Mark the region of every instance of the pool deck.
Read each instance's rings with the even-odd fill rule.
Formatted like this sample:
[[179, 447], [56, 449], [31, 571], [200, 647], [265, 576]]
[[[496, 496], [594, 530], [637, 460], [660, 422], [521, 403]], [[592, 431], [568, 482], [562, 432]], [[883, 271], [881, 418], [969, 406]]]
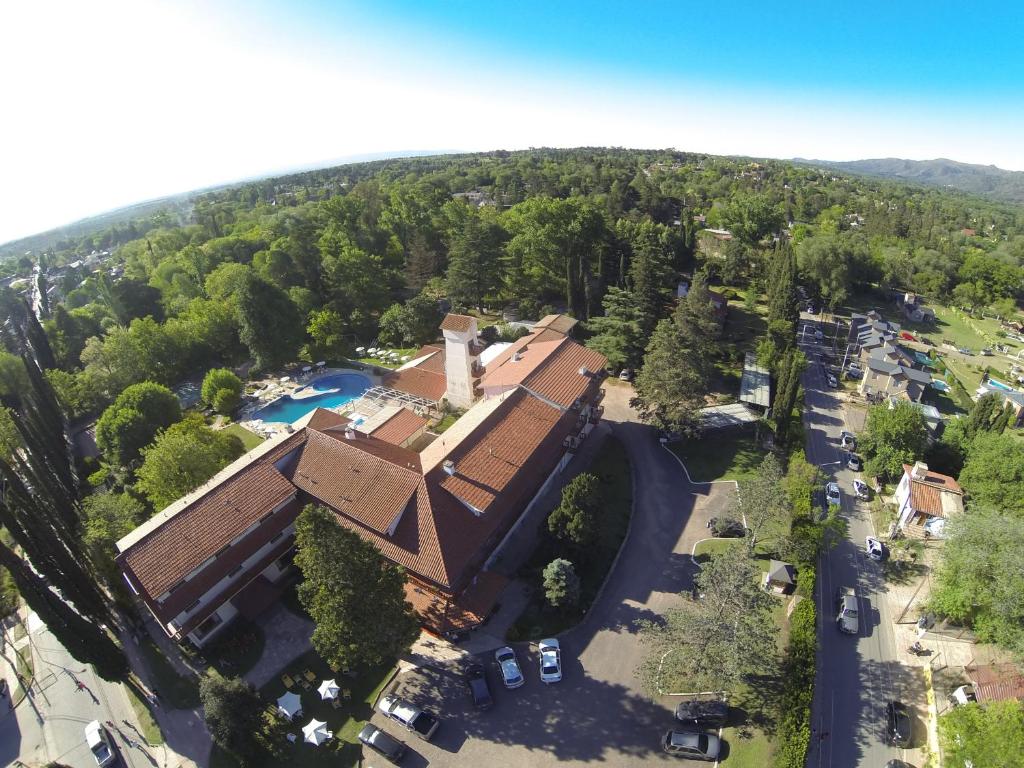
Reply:
[[272, 385], [259, 395], [259, 400], [243, 409], [238, 422], [244, 427], [264, 437], [268, 437], [290, 429], [291, 423], [285, 422], [271, 422], [250, 418], [256, 411], [269, 406], [286, 396], [296, 401], [340, 391], [338, 389], [322, 390], [312, 389], [311, 385], [322, 378], [340, 374], [356, 374], [366, 377], [371, 383], [371, 387], [380, 385], [381, 377], [368, 370], [362, 370], [351, 368], [327, 368], [304, 381], [291, 381], [283, 383], [276, 379], [265, 380]]

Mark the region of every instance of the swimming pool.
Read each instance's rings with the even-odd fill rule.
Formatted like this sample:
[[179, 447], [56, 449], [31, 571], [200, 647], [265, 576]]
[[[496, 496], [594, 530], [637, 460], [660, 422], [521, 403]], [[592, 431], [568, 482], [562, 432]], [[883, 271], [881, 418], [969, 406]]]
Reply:
[[329, 408], [339, 406], [356, 399], [373, 385], [365, 375], [353, 373], [326, 375], [296, 392], [301, 393], [312, 391], [323, 393], [299, 398], [285, 396], [258, 410], [252, 415], [252, 419], [267, 422], [275, 422], [292, 423], [316, 408]]
[[989, 378], [987, 383], [991, 386], [1004, 391], [1011, 392], [1015, 391], [1012, 387], [997, 380]]

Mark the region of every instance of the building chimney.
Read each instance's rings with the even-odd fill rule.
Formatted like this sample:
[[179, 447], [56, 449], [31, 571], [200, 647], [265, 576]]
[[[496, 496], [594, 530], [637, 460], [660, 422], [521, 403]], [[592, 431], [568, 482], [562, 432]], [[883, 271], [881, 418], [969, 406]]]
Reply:
[[356, 438], [356, 433], [354, 429], [350, 426], [346, 426], [344, 432], [344, 436], [346, 440], [352, 440]]
[[926, 479], [928, 468], [927, 464], [918, 460], [913, 466], [911, 472], [911, 476], [912, 480], [923, 481]]
[[448, 475], [455, 476], [455, 466], [453, 460], [445, 459], [442, 464], [443, 469]]
[[521, 353], [522, 352], [516, 351], [512, 353], [511, 360], [512, 362], [516, 362], [521, 361], [522, 357]]

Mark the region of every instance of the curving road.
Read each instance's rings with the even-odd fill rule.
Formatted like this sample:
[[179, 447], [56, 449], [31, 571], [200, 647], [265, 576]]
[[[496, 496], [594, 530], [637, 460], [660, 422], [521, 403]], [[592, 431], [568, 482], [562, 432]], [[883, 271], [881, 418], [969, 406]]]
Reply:
[[[688, 482], [674, 456], [660, 446], [655, 429], [638, 423], [628, 404], [631, 388], [610, 384], [605, 400], [605, 418], [628, 451], [634, 470], [634, 515], [629, 537], [604, 590], [584, 623], [562, 637], [564, 681], [550, 687], [538, 682], [536, 649], [516, 646], [527, 683], [515, 692], [502, 690], [492, 663], [488, 673], [497, 704], [491, 712], [477, 713], [470, 708], [456, 669], [420, 669], [399, 677], [399, 691], [435, 708], [445, 721], [433, 744], [404, 738], [413, 752], [402, 765], [480, 766], [485, 765], [531, 768], [602, 763], [613, 767], [679, 764], [660, 750], [660, 738], [673, 722], [671, 700], [654, 701], [641, 690], [635, 671], [644, 655], [633, 624], [639, 619], [658, 616], [679, 599], [679, 593], [690, 588], [693, 568], [689, 555], [695, 541], [706, 536], [706, 519], [722, 512], [734, 492], [733, 483], [695, 484]], [[376, 714], [372, 722], [401, 737], [401, 732]]]

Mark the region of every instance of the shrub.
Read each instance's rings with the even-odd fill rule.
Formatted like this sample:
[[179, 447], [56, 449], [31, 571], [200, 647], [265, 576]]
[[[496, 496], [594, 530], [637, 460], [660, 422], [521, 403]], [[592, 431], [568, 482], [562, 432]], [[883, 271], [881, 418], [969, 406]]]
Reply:
[[815, 663], [817, 646], [815, 605], [813, 599], [804, 599], [795, 608], [790, 619], [790, 634], [786, 657], [783, 663], [783, 686], [779, 703], [780, 718], [778, 732], [778, 748], [775, 758], [775, 768], [804, 768], [810, 742], [811, 706], [813, 698], [816, 667]]
[[203, 401], [220, 413], [225, 414], [230, 413], [237, 406], [243, 390], [243, 383], [231, 370], [224, 368], [210, 370], [204, 378], [201, 389], [201, 394]]

